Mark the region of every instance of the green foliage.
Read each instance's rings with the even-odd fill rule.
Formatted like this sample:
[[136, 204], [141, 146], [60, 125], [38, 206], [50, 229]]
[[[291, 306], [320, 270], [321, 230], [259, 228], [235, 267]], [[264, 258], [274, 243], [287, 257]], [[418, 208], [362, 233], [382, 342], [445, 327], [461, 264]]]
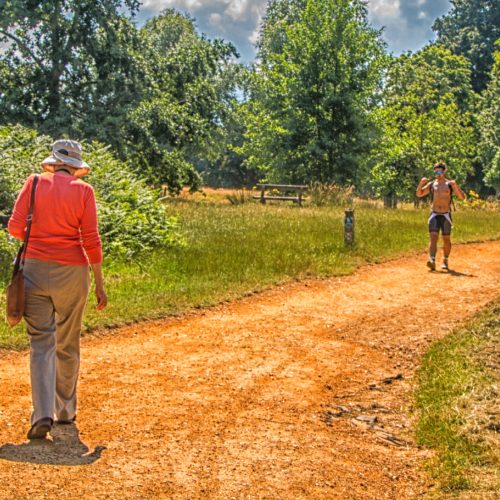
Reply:
[[489, 428], [495, 428], [491, 419], [497, 399], [498, 364], [494, 358], [498, 353], [498, 340], [500, 333], [500, 303], [497, 299], [465, 325], [431, 347], [425, 355], [418, 376], [418, 386], [415, 399], [418, 412], [417, 436], [419, 443], [436, 451], [429, 468], [441, 491], [467, 490], [487, 494], [498, 490], [498, 469], [495, 460], [495, 440], [488, 441]]
[[224, 133], [221, 123], [234, 96], [234, 91], [238, 76], [238, 68], [230, 62], [237, 54], [233, 46], [220, 40], [211, 41], [197, 34], [193, 20], [168, 8], [158, 16], [148, 21], [140, 31], [144, 55], [144, 61], [150, 81], [150, 85], [135, 109], [131, 113], [126, 127], [127, 143], [125, 153], [153, 183], [166, 183], [172, 192], [178, 193], [185, 183], [195, 190], [200, 184], [200, 178], [195, 167], [202, 161], [218, 158], [223, 147]]
[[17, 194], [21, 189], [26, 178], [32, 173], [39, 170], [37, 168], [40, 163], [47, 155], [48, 147], [51, 143], [51, 139], [47, 136], [39, 135], [33, 130], [27, 129], [18, 125], [13, 127], [0, 126], [0, 160], [1, 164], [0, 175], [0, 215], [4, 218], [10, 216]]
[[356, 183], [361, 176], [360, 165], [371, 145], [373, 132], [368, 113], [374, 103], [374, 96], [379, 86], [384, 59], [383, 46], [379, 33], [370, 27], [366, 18], [366, 7], [362, 1], [336, 0], [281, 1], [272, 2], [272, 9], [261, 31], [262, 63], [254, 75], [251, 98], [243, 110], [245, 122], [245, 143], [235, 150], [246, 157], [246, 165], [262, 170], [268, 181], [302, 183], [314, 180], [325, 182]]
[[448, 49], [438, 46], [430, 45], [415, 53], [403, 54], [397, 58], [393, 59], [386, 76], [384, 91], [384, 104], [389, 105], [409, 105], [418, 106], [418, 110], [422, 113], [435, 108], [440, 104], [455, 103], [460, 111], [472, 111], [475, 99], [471, 84], [471, 71], [469, 62], [465, 57], [455, 55]]
[[266, 65], [272, 59], [275, 54], [281, 54], [286, 44], [288, 36], [288, 29], [293, 25], [300, 22], [301, 16], [307, 4], [307, 0], [290, 0], [286, 1], [280, 0], [269, 0], [265, 15], [260, 30], [258, 42], [257, 46], [260, 60]]
[[8, 2], [2, 2], [0, 8], [0, 42], [4, 42], [6, 49], [1, 55], [0, 74], [0, 114], [3, 123], [21, 123], [52, 135], [83, 134], [90, 138], [95, 137], [111, 142], [141, 84], [142, 79], [140, 67], [134, 64], [131, 52], [138, 49], [134, 26], [123, 12], [135, 13], [140, 5], [136, 0], [83, 0], [49, 0], [43, 1], [13, 0]]
[[376, 110], [372, 116], [379, 125], [382, 135], [373, 155], [375, 165], [371, 172], [371, 186], [378, 196], [396, 196], [403, 199], [412, 199], [420, 177], [432, 175], [433, 164], [440, 159], [449, 165], [449, 174], [460, 183], [465, 181], [467, 174], [472, 173], [472, 161], [475, 151], [475, 135], [469, 110], [474, 100], [470, 84], [468, 62], [462, 57], [453, 55], [446, 49], [430, 46], [415, 54], [404, 55], [394, 60], [388, 72], [386, 88], [384, 94], [384, 106]]
[[[500, 195], [500, 87], [500, 50], [495, 51], [495, 62], [492, 69], [490, 82], [482, 97], [481, 112], [478, 119], [481, 138], [478, 149], [479, 155], [483, 165], [484, 179], [484, 183], [494, 189], [497, 195]], [[500, 48], [500, 40], [496, 44], [497, 48]]]
[[[85, 158], [92, 168], [91, 172], [86, 179], [95, 188], [98, 207], [100, 230], [103, 241], [104, 253], [116, 257], [131, 258], [141, 253], [148, 252], [155, 248], [180, 243], [175, 217], [166, 217], [164, 205], [159, 198], [159, 192], [149, 188], [144, 180], [136, 177], [127, 164], [118, 160], [108, 148], [95, 142], [83, 144]], [[50, 152], [51, 137], [39, 136], [33, 131], [20, 126], [14, 127], [0, 127], [0, 156], [3, 167], [0, 172], [1, 202], [0, 209], [5, 216], [10, 214], [17, 194], [29, 174], [40, 171], [40, 163]]]
[[177, 221], [175, 217], [166, 217], [165, 208], [159, 197], [159, 190], [150, 189], [144, 179], [138, 178], [130, 169], [128, 165], [116, 159], [110, 150], [95, 142], [90, 144], [84, 145], [86, 161], [93, 167], [88, 179], [95, 189], [98, 207], [99, 223], [99, 228], [103, 241], [103, 249], [105, 254], [129, 258], [148, 252], [155, 248], [170, 246], [181, 242], [177, 229]]
[[9, 235], [7, 231], [0, 226], [0, 284], [4, 283], [9, 276], [12, 271], [12, 263], [14, 259], [16, 254], [17, 246], [13, 238]]
[[33, 3], [27, 0], [14, 0], [0, 4], [0, 42], [5, 43], [5, 50], [0, 53], [0, 124], [19, 123], [52, 136], [84, 137], [87, 141], [96, 140], [111, 145], [114, 151], [155, 184], [167, 184], [172, 192], [178, 192], [185, 184], [196, 190], [201, 183], [197, 169], [199, 162], [218, 159], [226, 146], [222, 123], [229, 102], [233, 99], [239, 68], [232, 60], [237, 55], [233, 46], [220, 40], [211, 41], [197, 34], [193, 20], [172, 10], [167, 10], [138, 29], [132, 21], [140, 3], [135, 0], [92, 1], [54, 0]]
[[475, 91], [481, 91], [486, 87], [489, 80], [489, 74], [493, 63], [494, 43], [500, 36], [500, 3], [496, 0], [451, 0], [452, 8], [450, 12], [434, 22], [433, 29], [437, 34], [437, 43], [449, 49], [455, 54], [464, 56], [470, 61], [472, 69], [472, 83]]
[[[239, 188], [243, 187], [250, 188], [256, 185], [260, 180], [263, 175], [261, 171], [254, 166], [249, 165], [245, 162], [245, 158], [241, 153], [241, 148], [244, 142], [245, 124], [244, 124], [246, 104], [235, 100], [228, 106], [226, 115], [223, 121], [224, 142], [226, 146], [219, 158], [212, 162], [207, 162], [202, 172], [203, 180], [206, 185], [217, 187], [234, 187]], [[250, 75], [249, 69], [241, 72], [241, 85], [243, 89]]]

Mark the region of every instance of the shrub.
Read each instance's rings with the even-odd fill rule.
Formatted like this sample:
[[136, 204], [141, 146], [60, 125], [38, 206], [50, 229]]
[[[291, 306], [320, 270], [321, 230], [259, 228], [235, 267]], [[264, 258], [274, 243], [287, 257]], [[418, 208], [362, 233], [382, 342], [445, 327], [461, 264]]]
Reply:
[[243, 189], [241, 190], [237, 190], [230, 193], [226, 195], [226, 199], [230, 202], [231, 205], [241, 205], [246, 203], [250, 201], [252, 201], [252, 194]]
[[353, 194], [354, 190], [353, 186], [341, 186], [334, 184], [324, 184], [320, 182], [312, 182], [309, 187], [310, 202], [314, 205], [319, 206], [351, 206], [353, 199]]
[[40, 171], [39, 164], [48, 154], [49, 148], [52, 141], [49, 137], [42, 135], [38, 136], [35, 131], [17, 125], [12, 127], [0, 126], [0, 215], [6, 217], [10, 215], [16, 198], [18, 193], [22, 187], [26, 178], [32, 173]]
[[160, 197], [160, 190], [150, 188], [143, 179], [138, 178], [126, 164], [116, 159], [108, 148], [96, 142], [84, 146], [86, 160], [93, 168], [87, 180], [95, 187], [99, 216], [100, 230], [103, 241], [105, 253], [130, 258], [142, 252], [149, 251], [155, 247], [168, 246], [181, 243], [177, 227], [177, 219], [173, 217], [167, 217], [164, 206]]
[[10, 274], [12, 270], [12, 263], [15, 257], [17, 246], [13, 238], [10, 237], [5, 229], [0, 228], [0, 283], [6, 280], [6, 279]]
[[[131, 258], [142, 252], [149, 251], [156, 247], [181, 243], [177, 228], [177, 222], [175, 218], [167, 216], [158, 190], [151, 189], [144, 180], [137, 177], [126, 163], [117, 160], [109, 149], [101, 144], [96, 142], [89, 144], [83, 144], [84, 156], [93, 169], [86, 179], [95, 189], [98, 208], [100, 229], [105, 255]], [[40, 163], [50, 152], [51, 137], [38, 135], [32, 130], [16, 125], [11, 127], [6, 126], [0, 127], [0, 214], [6, 216], [10, 215], [18, 192], [29, 174], [40, 171]]]

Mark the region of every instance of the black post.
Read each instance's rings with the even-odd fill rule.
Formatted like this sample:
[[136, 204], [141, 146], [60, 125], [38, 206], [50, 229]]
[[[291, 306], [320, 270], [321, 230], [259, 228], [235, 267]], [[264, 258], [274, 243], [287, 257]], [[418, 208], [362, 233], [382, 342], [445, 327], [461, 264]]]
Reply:
[[355, 221], [354, 216], [354, 209], [345, 209], [344, 226], [344, 243], [347, 245], [353, 245], [355, 240], [354, 225]]

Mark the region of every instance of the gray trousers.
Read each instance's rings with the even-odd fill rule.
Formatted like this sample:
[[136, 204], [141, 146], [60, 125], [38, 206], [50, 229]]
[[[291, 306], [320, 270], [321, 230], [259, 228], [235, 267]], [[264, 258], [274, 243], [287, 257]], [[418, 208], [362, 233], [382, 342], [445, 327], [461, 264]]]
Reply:
[[80, 362], [80, 338], [83, 314], [90, 286], [90, 275], [88, 266], [73, 266], [35, 259], [27, 259], [24, 267], [25, 287], [25, 317], [30, 337], [30, 367], [32, 391], [33, 409], [31, 420], [32, 424], [44, 417], [60, 420], [69, 420], [75, 416], [77, 402], [76, 391]]

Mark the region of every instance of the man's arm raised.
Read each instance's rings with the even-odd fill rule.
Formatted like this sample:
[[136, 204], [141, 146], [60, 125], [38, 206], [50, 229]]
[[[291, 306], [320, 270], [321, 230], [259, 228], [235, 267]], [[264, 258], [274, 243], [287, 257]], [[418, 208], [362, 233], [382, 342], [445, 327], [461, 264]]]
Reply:
[[419, 197], [423, 197], [429, 194], [430, 190], [431, 180], [430, 182], [428, 178], [424, 177], [420, 181], [416, 191], [416, 196]]
[[456, 195], [458, 199], [463, 200], [466, 198], [465, 194], [462, 190], [458, 185], [455, 180], [450, 180], [449, 183], [452, 189], [454, 194]]

